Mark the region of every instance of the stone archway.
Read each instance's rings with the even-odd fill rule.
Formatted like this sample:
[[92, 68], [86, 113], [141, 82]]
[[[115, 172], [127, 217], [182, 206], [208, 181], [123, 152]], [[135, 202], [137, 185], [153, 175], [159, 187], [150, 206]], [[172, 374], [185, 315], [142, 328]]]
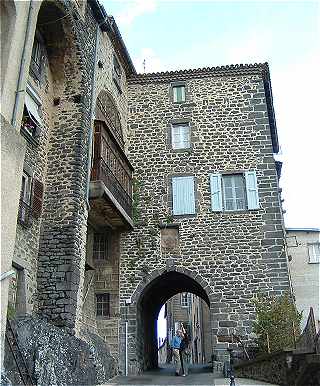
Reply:
[[212, 294], [207, 292], [209, 288], [208, 284], [198, 275], [196, 275], [191, 271], [184, 268], [177, 268], [157, 270], [146, 276], [137, 288], [132, 297], [130, 306], [127, 306], [125, 319], [128, 319], [129, 328], [128, 345], [128, 373], [136, 373], [158, 367], [157, 340], [157, 318], [162, 305], [173, 296], [182, 292], [187, 292], [195, 294], [205, 301], [209, 308], [212, 300]]

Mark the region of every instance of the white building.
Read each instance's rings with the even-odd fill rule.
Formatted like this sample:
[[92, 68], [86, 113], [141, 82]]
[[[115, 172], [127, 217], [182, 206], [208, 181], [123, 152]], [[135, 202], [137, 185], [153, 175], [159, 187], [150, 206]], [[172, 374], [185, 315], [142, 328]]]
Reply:
[[310, 307], [313, 307], [316, 322], [320, 327], [320, 309], [319, 305], [320, 293], [320, 228], [286, 228], [287, 240], [293, 289], [298, 310], [303, 312], [303, 318], [301, 324], [302, 328], [305, 326], [309, 312]]

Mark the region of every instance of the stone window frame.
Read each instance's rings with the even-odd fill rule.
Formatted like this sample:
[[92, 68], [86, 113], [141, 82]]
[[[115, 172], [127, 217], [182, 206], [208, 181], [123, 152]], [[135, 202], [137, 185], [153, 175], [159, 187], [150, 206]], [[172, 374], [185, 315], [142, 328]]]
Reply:
[[[210, 212], [213, 213], [218, 213], [226, 215], [232, 214], [247, 213], [252, 211], [256, 211], [262, 208], [256, 209], [248, 209], [248, 201], [246, 189], [246, 182], [244, 183], [245, 193], [246, 207], [245, 209], [237, 210], [225, 210], [224, 208], [220, 211], [212, 211], [211, 204], [210, 202]], [[234, 169], [236, 170], [228, 171], [219, 171], [215, 170], [215, 171], [212, 170], [208, 172], [209, 176], [212, 174], [218, 173], [221, 174], [222, 179], [224, 175], [230, 175], [241, 174], [245, 180], [245, 173], [250, 169]], [[209, 196], [211, 199], [211, 196], [210, 177], [209, 180]], [[253, 168], [249, 170], [257, 170]], [[222, 194], [224, 195], [223, 191], [223, 187], [222, 190]]]
[[[198, 214], [199, 210], [198, 184], [198, 178], [195, 174], [191, 173], [170, 173], [167, 178], [168, 200], [168, 207], [170, 211], [170, 212], [174, 219], [187, 218], [196, 218]], [[174, 177], [194, 177], [194, 186], [195, 208], [195, 213], [193, 214], [180, 214], [178, 215], [173, 213], [173, 199], [172, 182], [172, 178]]]
[[[110, 319], [111, 315], [111, 296], [110, 292], [100, 291], [96, 291], [95, 294], [95, 315], [97, 319], [103, 320]], [[103, 304], [108, 304], [108, 313], [105, 315], [98, 315], [98, 296], [100, 296], [101, 295], [107, 295], [108, 301], [106, 302], [100, 302]]]
[[[190, 94], [187, 86], [187, 82], [185, 81], [173, 81], [175, 82], [171, 82], [169, 88], [169, 94], [170, 102], [175, 105], [180, 105], [186, 103], [190, 100]], [[183, 101], [179, 101], [175, 102], [173, 99], [173, 88], [179, 86], [184, 86], [185, 88], [185, 100]]]
[[[167, 146], [172, 152], [177, 153], [188, 153], [192, 152], [195, 140], [195, 126], [193, 122], [190, 118], [173, 118], [168, 121], [166, 129], [167, 133], [166, 135], [167, 139]], [[190, 147], [186, 148], [178, 149], [173, 149], [172, 146], [172, 127], [173, 125], [177, 125], [180, 124], [188, 124], [190, 128]]]
[[[105, 264], [110, 262], [110, 253], [111, 241], [110, 234], [102, 232], [94, 232], [93, 235], [92, 254], [92, 260], [94, 261], [94, 265], [96, 266], [101, 265], [105, 265]], [[104, 236], [106, 240], [106, 248], [105, 255], [106, 253], [106, 258], [102, 259], [103, 258], [98, 259], [94, 257], [94, 256], [95, 236], [97, 235]]]
[[180, 293], [180, 306], [183, 308], [188, 308], [191, 302], [191, 294], [187, 292], [182, 292], [184, 293]]

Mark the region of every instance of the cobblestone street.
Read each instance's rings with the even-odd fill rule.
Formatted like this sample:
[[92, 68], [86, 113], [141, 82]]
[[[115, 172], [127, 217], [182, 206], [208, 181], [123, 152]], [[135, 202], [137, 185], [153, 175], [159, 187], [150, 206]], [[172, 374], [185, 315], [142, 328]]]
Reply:
[[[229, 386], [231, 380], [222, 378], [214, 379], [211, 368], [202, 366], [192, 366], [190, 369], [190, 373], [188, 377], [178, 377], [174, 376], [174, 370], [171, 366], [169, 367], [161, 368], [157, 370], [145, 372], [143, 375], [137, 376], [128, 376], [130, 377], [119, 376], [111, 380], [107, 385], [111, 386], [114, 385], [134, 385], [138, 386], [147, 385], [164, 385], [168, 386], [175, 385], [182, 385], [205, 386], [203, 385], [212, 386]], [[236, 386], [247, 386], [251, 385], [262, 386], [278, 386], [260, 381], [236, 378]]]

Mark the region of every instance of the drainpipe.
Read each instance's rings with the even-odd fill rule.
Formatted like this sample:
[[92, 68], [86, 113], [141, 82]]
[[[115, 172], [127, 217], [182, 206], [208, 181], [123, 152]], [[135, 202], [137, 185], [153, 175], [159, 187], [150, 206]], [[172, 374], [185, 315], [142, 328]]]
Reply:
[[30, 2], [27, 20], [26, 30], [25, 37], [23, 45], [23, 49], [22, 54], [20, 65], [18, 78], [17, 85], [17, 89], [15, 93], [15, 99], [12, 116], [11, 123], [13, 127], [16, 127], [17, 114], [20, 101], [21, 93], [23, 92], [24, 94], [25, 90], [26, 89], [22, 89], [23, 77], [25, 66], [27, 59], [26, 50], [26, 46], [29, 39], [31, 24], [31, 16], [33, 8], [33, 0], [30, 0]]
[[128, 322], [126, 319], [125, 326], [125, 376], [128, 376]]

